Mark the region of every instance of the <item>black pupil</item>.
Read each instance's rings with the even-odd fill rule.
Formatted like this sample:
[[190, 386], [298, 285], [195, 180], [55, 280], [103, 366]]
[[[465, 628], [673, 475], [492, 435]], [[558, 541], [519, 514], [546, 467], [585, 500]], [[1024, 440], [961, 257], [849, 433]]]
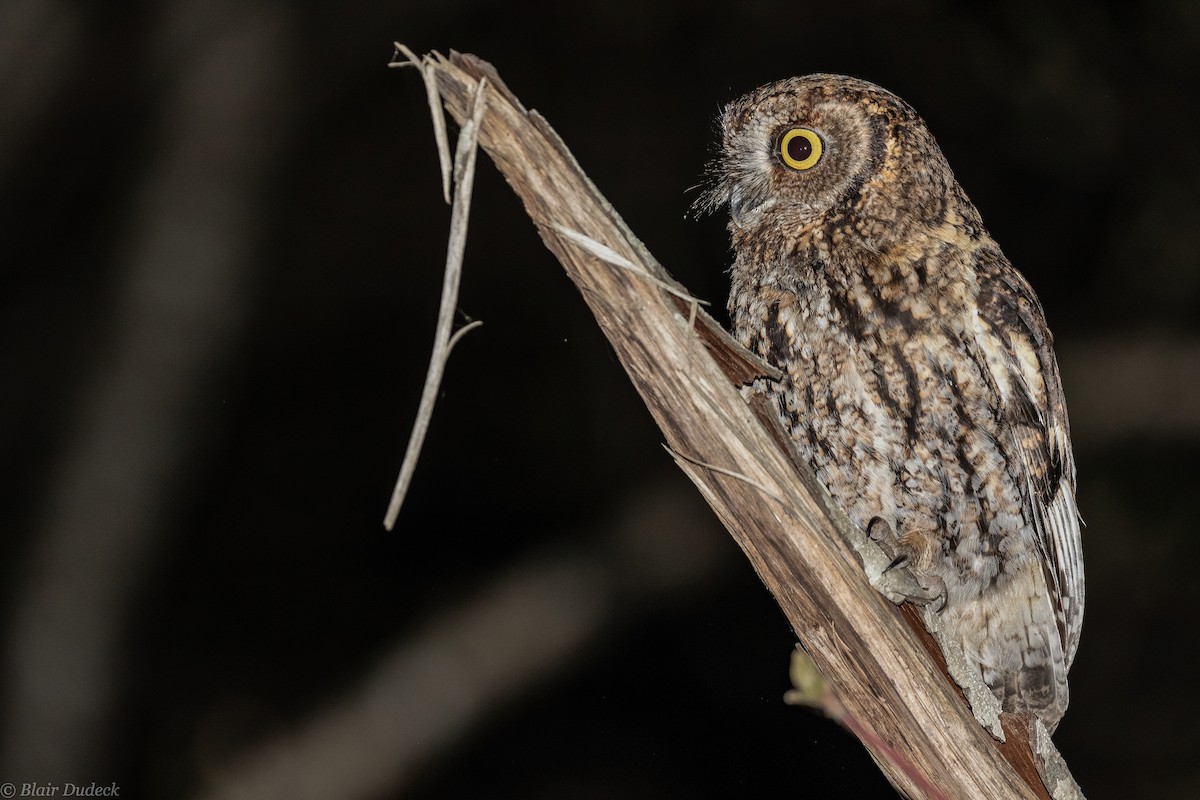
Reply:
[[811, 156], [813, 149], [811, 141], [806, 137], [802, 135], [798, 135], [791, 138], [787, 144], [787, 151], [790, 158], [795, 161], [802, 162]]

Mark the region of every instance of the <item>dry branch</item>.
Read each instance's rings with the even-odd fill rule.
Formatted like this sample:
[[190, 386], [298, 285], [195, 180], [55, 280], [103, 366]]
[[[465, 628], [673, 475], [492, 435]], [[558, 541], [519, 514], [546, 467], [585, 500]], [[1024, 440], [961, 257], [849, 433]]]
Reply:
[[454, 53], [448, 59], [434, 52], [422, 63], [435, 77], [444, 105], [461, 126], [468, 117], [480, 81], [486, 79], [486, 109], [477, 131], [478, 141], [517, 193], [543, 239], [580, 291], [663, 433], [670, 451], [735, 538], [787, 616], [844, 712], [889, 780], [908, 797], [930, 797], [929, 785], [948, 798], [1047, 798], [1020, 726], [1006, 719], [1009, 744], [1004, 752], [975, 720], [956, 686], [946, 677], [944, 663], [912, 613], [909, 621], [868, 582], [888, 565], [883, 552], [845, 519], [807, 469], [798, 463], [773, 414], [756, 400], [746, 401], [738, 389], [756, 379], [779, 375], [744, 351], [652, 257], [596, 189], [546, 120], [523, 107], [490, 65], [473, 56]]

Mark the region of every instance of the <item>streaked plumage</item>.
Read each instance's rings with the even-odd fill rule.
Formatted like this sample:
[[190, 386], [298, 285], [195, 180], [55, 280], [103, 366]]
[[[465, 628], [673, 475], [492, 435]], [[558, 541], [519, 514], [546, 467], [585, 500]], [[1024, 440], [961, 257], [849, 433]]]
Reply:
[[894, 548], [933, 583], [944, 582], [946, 595], [942, 618], [1008, 711], [1031, 710], [1053, 731], [1068, 705], [1067, 673], [1078, 645], [1084, 594], [1074, 467], [1063, 391], [1042, 309], [1033, 291], [992, 240], [920, 117], [901, 99], [869, 83], [841, 76], [814, 75], [766, 85], [727, 106], [722, 118], [723, 141], [713, 186], [700, 203], [713, 208], [728, 203], [734, 258], [729, 306], [735, 332], [744, 344], [784, 371], [785, 379], [768, 385], [785, 426], [822, 483], [860, 527], [882, 520], [895, 532]]

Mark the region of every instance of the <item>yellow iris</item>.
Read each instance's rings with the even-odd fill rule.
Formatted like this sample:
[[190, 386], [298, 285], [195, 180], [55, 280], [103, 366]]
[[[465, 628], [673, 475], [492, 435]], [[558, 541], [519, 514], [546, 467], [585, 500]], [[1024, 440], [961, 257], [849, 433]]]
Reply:
[[785, 165], [793, 169], [802, 171], [810, 169], [818, 163], [823, 153], [823, 142], [817, 133], [807, 128], [794, 128], [787, 131], [780, 140], [780, 155]]

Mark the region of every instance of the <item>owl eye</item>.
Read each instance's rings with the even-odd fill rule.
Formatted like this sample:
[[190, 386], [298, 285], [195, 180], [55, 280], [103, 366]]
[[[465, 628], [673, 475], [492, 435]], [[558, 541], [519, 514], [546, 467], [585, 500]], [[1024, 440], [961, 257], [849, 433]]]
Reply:
[[823, 153], [823, 143], [818, 133], [806, 128], [792, 128], [782, 135], [779, 144], [779, 154], [784, 164], [793, 169], [800, 171], [811, 169], [820, 161]]

